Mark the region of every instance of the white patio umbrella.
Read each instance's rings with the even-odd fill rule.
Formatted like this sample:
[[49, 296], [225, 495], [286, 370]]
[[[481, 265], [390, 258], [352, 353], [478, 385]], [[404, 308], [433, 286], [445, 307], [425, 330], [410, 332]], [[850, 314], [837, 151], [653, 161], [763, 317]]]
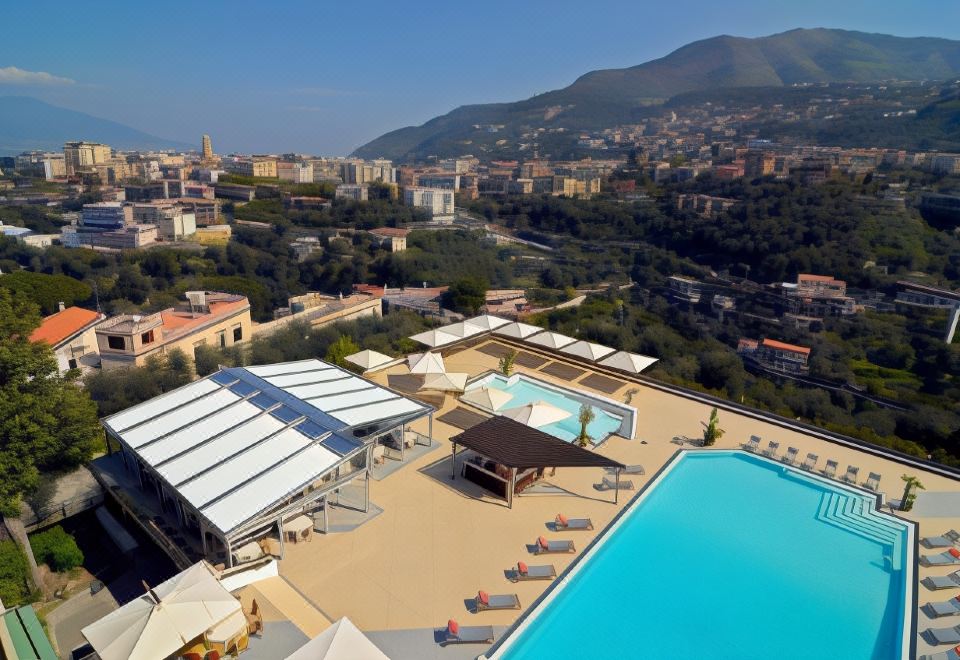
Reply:
[[535, 401], [522, 406], [501, 410], [501, 415], [532, 427], [540, 427], [555, 423], [571, 416], [570, 412], [543, 401]]
[[345, 616], [331, 626], [288, 656], [286, 660], [388, 660], [390, 659]]
[[558, 333], [548, 332], [544, 332], [527, 338], [528, 342], [553, 349], [559, 349], [575, 342], [575, 339]]
[[394, 360], [392, 357], [372, 350], [367, 349], [346, 357], [345, 360], [366, 370], [375, 368]]
[[543, 328], [528, 324], [517, 322], [513, 322], [502, 326], [494, 330], [494, 334], [519, 339], [525, 339], [535, 334], [543, 332]]
[[615, 349], [603, 345], [581, 340], [562, 348], [561, 352], [586, 359], [595, 361], [613, 353]]
[[480, 387], [464, 393], [459, 399], [487, 410], [497, 411], [512, 399], [514, 396], [500, 389], [485, 387]]
[[511, 323], [506, 319], [491, 315], [483, 315], [468, 319], [463, 323], [480, 328], [484, 331], [491, 331]]
[[441, 329], [434, 329], [411, 336], [409, 338], [432, 348], [442, 346], [457, 341], [462, 338], [450, 333], [445, 332]]
[[483, 333], [484, 331], [481, 327], [464, 322], [460, 322], [441, 327], [439, 331], [447, 334], [454, 335], [458, 338], [464, 338]]
[[658, 361], [656, 358], [634, 353], [620, 351], [610, 356], [603, 359], [598, 364], [631, 373], [638, 374]]
[[466, 373], [430, 373], [425, 375], [424, 381], [419, 390], [454, 391], [461, 392], [464, 390], [468, 376]]
[[407, 359], [410, 372], [413, 374], [422, 374], [445, 373], [445, 366], [441, 355], [430, 352], [414, 354], [409, 355]]
[[241, 609], [241, 603], [223, 587], [204, 562], [199, 562], [104, 617], [84, 628], [81, 632], [102, 660], [145, 660], [174, 654], [184, 646]]

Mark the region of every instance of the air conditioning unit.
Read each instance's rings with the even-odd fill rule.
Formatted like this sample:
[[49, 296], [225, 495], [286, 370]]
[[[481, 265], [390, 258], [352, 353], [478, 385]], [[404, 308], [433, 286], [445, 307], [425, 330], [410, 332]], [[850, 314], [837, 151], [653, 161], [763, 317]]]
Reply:
[[206, 306], [205, 297], [205, 291], [187, 291], [186, 296], [190, 304], [192, 312], [198, 309], [202, 309]]

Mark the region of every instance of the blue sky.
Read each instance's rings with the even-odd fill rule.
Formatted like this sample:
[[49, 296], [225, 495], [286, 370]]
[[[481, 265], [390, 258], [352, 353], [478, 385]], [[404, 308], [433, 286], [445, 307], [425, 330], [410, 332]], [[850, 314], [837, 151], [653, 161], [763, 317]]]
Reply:
[[517, 100], [567, 84], [592, 69], [630, 66], [662, 56], [691, 41], [721, 34], [760, 36], [799, 27], [830, 27], [913, 36], [960, 38], [960, 1], [864, 0], [658, 1], [628, 0], [432, 2], [405, 0], [354, 2], [216, 2], [48, 2], [34, 0], [5, 5], [0, 30], [0, 95], [26, 95], [123, 123], [168, 138], [198, 143], [201, 132], [211, 133], [217, 152], [241, 151], [343, 154], [386, 131], [423, 122], [463, 104]]

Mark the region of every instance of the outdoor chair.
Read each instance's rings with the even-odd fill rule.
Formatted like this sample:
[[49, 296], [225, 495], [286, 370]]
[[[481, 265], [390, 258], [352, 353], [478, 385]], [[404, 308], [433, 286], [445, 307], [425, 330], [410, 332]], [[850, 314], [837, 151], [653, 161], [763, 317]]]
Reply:
[[919, 562], [922, 566], [937, 566], [960, 565], [960, 551], [956, 548], [951, 548], [945, 552], [934, 555], [924, 555], [920, 557]]
[[864, 484], [864, 487], [869, 490], [876, 492], [879, 488], [879, 483], [882, 476], [876, 473], [870, 472], [868, 478]]
[[932, 548], [951, 547], [960, 544], [960, 533], [952, 529], [940, 536], [934, 536], [921, 538], [919, 543], [927, 548]]
[[243, 612], [246, 619], [248, 634], [262, 636], [263, 632], [263, 617], [256, 599], [253, 598], [251, 612], [249, 613]]
[[818, 461], [818, 456], [812, 453], [808, 453], [804, 461], [800, 467], [806, 471], [810, 471], [814, 468]]
[[745, 450], [750, 452], [755, 453], [759, 450], [759, 446], [761, 441], [761, 437], [753, 435], [755, 436], [751, 436], [749, 440], [741, 445]]
[[827, 460], [826, 465], [823, 471], [824, 476], [831, 478], [835, 478], [838, 466], [838, 462], [833, 460]]
[[922, 579], [920, 583], [931, 590], [953, 589], [960, 588], [960, 569], [945, 576], [929, 576]]
[[936, 644], [960, 644], [960, 625], [952, 627], [937, 629], [930, 628], [926, 631], [924, 636], [932, 638]]
[[562, 514], [557, 514], [555, 521], [556, 528], [560, 530], [581, 531], [586, 531], [593, 530], [594, 528], [591, 518], [568, 518]]
[[921, 608], [932, 618], [950, 616], [960, 614], [960, 595], [946, 601], [940, 602], [929, 602]]
[[767, 457], [772, 458], [776, 457], [780, 445], [779, 442], [773, 441], [769, 441], [767, 448], [762, 451], [763, 455]]
[[548, 541], [545, 537], [541, 536], [537, 539], [535, 554], [545, 554], [572, 553], [576, 552], [573, 541], [569, 540], [564, 540]]
[[799, 451], [796, 447], [789, 447], [785, 455], [781, 460], [785, 463], [790, 465], [794, 465], [796, 461]]
[[919, 656], [919, 660], [960, 660], [960, 646], [941, 652]]
[[618, 489], [621, 490], [634, 490], [634, 485], [631, 480], [624, 480], [616, 481], [605, 476], [600, 484], [595, 485], [596, 489], [601, 491]]
[[518, 596], [515, 594], [495, 595], [491, 595], [484, 591], [479, 590], [475, 602], [475, 610], [478, 612], [490, 610], [503, 610], [522, 609], [520, 603]]
[[450, 619], [447, 626], [443, 643], [477, 643], [492, 644], [494, 640], [494, 632], [492, 626], [479, 626], [461, 627], [456, 620]]
[[518, 562], [517, 567], [509, 579], [513, 582], [543, 580], [551, 580], [557, 576], [556, 568], [551, 564], [529, 566], [524, 562]]
[[842, 480], [847, 483], [856, 484], [860, 468], [849, 464], [847, 470]]
[[204, 660], [220, 660], [221, 656], [220, 652], [216, 649], [209, 649], [204, 656]]

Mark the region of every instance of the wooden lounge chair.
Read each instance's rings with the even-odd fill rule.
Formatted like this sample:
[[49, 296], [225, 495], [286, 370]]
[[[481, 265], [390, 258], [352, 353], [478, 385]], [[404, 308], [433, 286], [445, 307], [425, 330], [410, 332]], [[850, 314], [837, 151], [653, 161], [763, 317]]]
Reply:
[[491, 595], [481, 589], [477, 595], [475, 602], [475, 610], [478, 612], [490, 610], [501, 610], [522, 609], [520, 603], [518, 596], [515, 594]]
[[928, 602], [921, 608], [929, 617], [934, 618], [957, 615], [960, 614], [960, 595], [946, 601], [938, 602]]
[[939, 566], [960, 565], [960, 551], [956, 548], [951, 548], [945, 552], [934, 555], [922, 555], [919, 559], [919, 563], [923, 566]]
[[767, 448], [763, 450], [762, 454], [767, 457], [771, 458], [775, 458], [780, 446], [779, 442], [773, 441], [769, 441]]
[[830, 478], [836, 478], [836, 473], [838, 466], [838, 462], [834, 460], [827, 460], [826, 465], [822, 472], [826, 476]]
[[518, 562], [517, 566], [509, 579], [513, 582], [544, 580], [553, 580], [557, 575], [556, 569], [552, 564], [528, 566], [525, 562]]
[[960, 544], [960, 533], [952, 529], [939, 536], [925, 537], [920, 539], [919, 543], [927, 548], [932, 548], [951, 547]]
[[569, 540], [563, 540], [549, 541], [541, 535], [537, 540], [534, 554], [551, 554], [576, 553], [573, 541]]
[[812, 471], [816, 465], [818, 461], [818, 456], [812, 453], [808, 453], [804, 461], [800, 467], [807, 471]]
[[796, 447], [788, 447], [786, 454], [781, 458], [782, 462], [790, 465], [794, 465], [796, 461], [799, 451]]
[[555, 521], [555, 525], [558, 530], [581, 531], [586, 531], [593, 530], [594, 528], [591, 518], [568, 518], [562, 514], [557, 514]]
[[920, 583], [931, 590], [951, 589], [960, 588], [960, 569], [945, 576], [929, 576], [922, 579]]
[[594, 484], [595, 489], [602, 491], [618, 489], [621, 490], [634, 490], [634, 483], [630, 480], [623, 480], [617, 481], [608, 477], [603, 477], [601, 484]]
[[882, 476], [876, 473], [870, 472], [866, 481], [863, 485], [866, 489], [877, 492], [879, 488], [879, 483]]
[[761, 438], [758, 436], [752, 435], [748, 441], [748, 442], [741, 444], [742, 448], [749, 452], [756, 453], [759, 449]]
[[494, 641], [494, 632], [492, 626], [478, 626], [462, 627], [453, 619], [449, 619], [442, 644], [484, 643], [485, 644], [492, 644]]
[[248, 635], [257, 635], [262, 637], [263, 633], [263, 617], [256, 599], [253, 598], [251, 612], [249, 613], [244, 612], [247, 624]]
[[845, 474], [842, 478], [843, 481], [847, 483], [856, 484], [859, 472], [859, 467], [851, 465], [849, 465]]

